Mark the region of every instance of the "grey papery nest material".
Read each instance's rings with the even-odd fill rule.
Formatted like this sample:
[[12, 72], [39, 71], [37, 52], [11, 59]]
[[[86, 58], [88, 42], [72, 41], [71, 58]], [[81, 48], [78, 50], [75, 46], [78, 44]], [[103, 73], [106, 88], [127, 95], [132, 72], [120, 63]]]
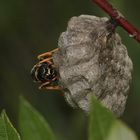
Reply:
[[53, 55], [53, 60], [56, 67], [60, 76], [60, 81], [59, 79], [60, 84], [64, 90], [64, 95], [67, 101], [72, 107], [76, 107], [80, 108], [86, 112], [90, 111], [89, 110], [89, 106], [91, 95], [95, 95], [101, 102], [104, 106], [111, 110], [116, 116], [120, 116], [123, 112], [125, 108], [126, 101], [128, 96], [129, 84], [132, 78], [131, 74], [133, 67], [132, 62], [128, 55], [126, 47], [122, 44], [121, 39], [119, 35], [113, 31], [111, 24], [107, 18], [101, 18], [93, 16], [86, 15], [82, 15], [78, 17], [72, 17], [68, 23], [67, 30], [61, 34], [59, 39], [58, 46], [61, 49]]

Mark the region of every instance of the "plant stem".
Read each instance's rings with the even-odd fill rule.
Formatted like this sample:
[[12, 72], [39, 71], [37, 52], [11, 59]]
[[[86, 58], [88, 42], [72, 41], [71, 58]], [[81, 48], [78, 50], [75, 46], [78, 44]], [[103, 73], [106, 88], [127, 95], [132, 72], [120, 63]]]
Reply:
[[115, 20], [117, 24], [125, 29], [130, 35], [132, 37], [140, 43], [140, 33], [130, 22], [126, 20], [124, 16], [116, 9], [108, 2], [106, 1], [108, 0], [91, 0], [95, 3], [102, 9], [110, 16], [111, 16], [111, 18]]

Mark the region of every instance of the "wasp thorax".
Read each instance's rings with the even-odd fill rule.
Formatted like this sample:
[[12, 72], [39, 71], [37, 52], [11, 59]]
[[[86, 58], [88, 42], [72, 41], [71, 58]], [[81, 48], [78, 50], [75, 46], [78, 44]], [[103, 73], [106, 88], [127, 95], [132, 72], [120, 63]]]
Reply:
[[31, 71], [31, 75], [34, 81], [37, 82], [43, 82], [41, 83], [52, 80], [56, 75], [55, 69], [52, 67], [52, 65], [46, 62], [42, 63], [39, 63], [34, 66]]
[[65, 90], [65, 97], [67, 101], [70, 105], [74, 107], [78, 107], [87, 112], [89, 111], [89, 107], [90, 99], [92, 95], [96, 96], [104, 105], [118, 116], [119, 116], [123, 113], [125, 106], [128, 94], [129, 84], [132, 78], [131, 76], [131, 72], [133, 68], [131, 59], [129, 58], [126, 47], [122, 43], [119, 35], [114, 31], [115, 25], [106, 18], [101, 18], [93, 16], [85, 15], [77, 17], [72, 17], [68, 23], [67, 30], [60, 35], [58, 46], [60, 48], [58, 52], [53, 55], [53, 60], [55, 64], [58, 68], [59, 74], [60, 76], [59, 81]]

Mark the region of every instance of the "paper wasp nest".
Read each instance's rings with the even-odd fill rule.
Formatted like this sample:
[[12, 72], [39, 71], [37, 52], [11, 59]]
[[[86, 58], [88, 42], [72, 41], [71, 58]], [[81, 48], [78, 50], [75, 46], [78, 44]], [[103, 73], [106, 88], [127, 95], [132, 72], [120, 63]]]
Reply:
[[101, 102], [117, 116], [120, 116], [124, 111], [129, 89], [129, 84], [132, 78], [131, 73], [133, 66], [131, 60], [128, 55], [126, 47], [122, 43], [119, 35], [113, 31], [111, 24], [107, 18], [101, 18], [93, 16], [86, 15], [82, 15], [78, 17], [72, 17], [68, 23], [67, 30], [60, 35], [58, 46], [61, 49], [53, 55], [53, 59], [54, 63], [57, 67], [60, 77], [59, 81], [64, 90], [65, 97], [68, 103], [73, 107], [77, 107], [87, 112], [89, 111], [89, 104], [91, 95], [95, 95]]

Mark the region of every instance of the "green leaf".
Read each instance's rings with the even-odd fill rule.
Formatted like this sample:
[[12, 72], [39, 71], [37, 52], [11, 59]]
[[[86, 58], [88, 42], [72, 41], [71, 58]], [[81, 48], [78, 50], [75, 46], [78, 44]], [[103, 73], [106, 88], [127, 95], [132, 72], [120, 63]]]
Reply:
[[112, 124], [115, 120], [114, 116], [104, 107], [101, 105], [100, 104], [94, 97], [91, 103], [91, 110], [89, 126], [89, 140], [105, 140], [105, 136], [106, 138], [112, 126]]
[[10, 122], [10, 121], [7, 116], [5, 112], [3, 111], [0, 118], [0, 140], [20, 140], [20, 137], [15, 128], [14, 128]]
[[19, 126], [22, 139], [23, 140], [53, 140], [55, 139], [53, 134], [49, 126], [43, 117], [29, 104], [26, 100], [21, 97], [20, 101], [19, 116]]
[[131, 129], [129, 128], [119, 120], [117, 120], [113, 114], [107, 109], [102, 105], [94, 98], [93, 99], [91, 103], [90, 121], [89, 122], [89, 140], [137, 140], [136, 136], [135, 135]]
[[108, 136], [107, 140], [137, 140], [137, 138], [135, 134], [134, 134], [130, 128], [129, 128], [124, 124], [120, 121], [115, 121], [115, 122], [112, 127], [109, 137]]

